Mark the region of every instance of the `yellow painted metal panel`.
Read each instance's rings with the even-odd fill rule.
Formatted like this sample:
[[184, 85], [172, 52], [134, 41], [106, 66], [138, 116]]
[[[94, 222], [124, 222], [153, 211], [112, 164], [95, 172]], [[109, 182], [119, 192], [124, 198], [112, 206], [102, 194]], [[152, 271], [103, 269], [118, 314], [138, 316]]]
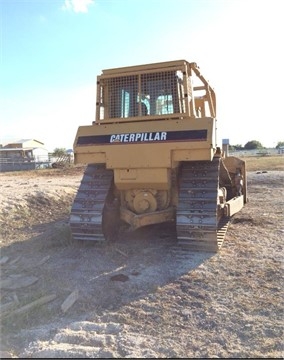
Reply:
[[122, 169], [114, 169], [114, 179], [116, 186], [119, 190], [124, 190], [134, 188], [136, 189], [141, 188], [148, 188], [164, 190], [168, 190], [170, 186], [170, 171], [165, 168], [147, 169], [139, 169], [135, 169], [135, 171], [131, 170], [129, 177], [126, 176], [128, 169], [120, 170]]

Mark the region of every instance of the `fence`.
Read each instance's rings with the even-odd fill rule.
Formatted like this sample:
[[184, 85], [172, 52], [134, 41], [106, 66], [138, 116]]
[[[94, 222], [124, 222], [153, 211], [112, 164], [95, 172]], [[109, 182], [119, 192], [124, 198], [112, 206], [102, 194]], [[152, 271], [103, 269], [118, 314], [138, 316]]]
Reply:
[[45, 156], [37, 156], [36, 159], [28, 161], [28, 160], [17, 158], [0, 157], [0, 172], [18, 171], [31, 170], [51, 167], [51, 165], [49, 157]]
[[52, 168], [63, 167], [72, 163], [73, 163], [73, 157], [69, 154], [65, 154], [67, 155], [63, 155], [56, 157], [51, 156], [53, 155], [39, 155], [29, 160], [23, 158], [13, 157], [15, 158], [9, 157], [0, 157], [0, 172], [18, 171], [31, 170], [48, 168]]
[[266, 149], [245, 150], [236, 150], [238, 151], [229, 150], [229, 156], [243, 157], [252, 156], [260, 157], [261, 156], [269, 156], [280, 155], [284, 155], [284, 152], [279, 151], [279, 149], [273, 148], [268, 148]]

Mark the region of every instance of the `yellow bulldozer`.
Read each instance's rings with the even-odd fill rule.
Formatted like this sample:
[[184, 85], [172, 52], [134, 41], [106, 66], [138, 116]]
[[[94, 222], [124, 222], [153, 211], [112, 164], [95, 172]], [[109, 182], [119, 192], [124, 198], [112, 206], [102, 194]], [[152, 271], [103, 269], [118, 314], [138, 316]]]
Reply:
[[96, 117], [92, 125], [79, 126], [74, 143], [74, 155], [75, 163], [88, 164], [85, 171], [71, 210], [70, 223], [73, 238], [79, 240], [114, 241], [125, 224], [130, 231], [148, 225], [169, 222], [175, 222], [177, 243], [183, 247], [204, 251], [217, 251], [222, 245], [231, 216], [242, 209], [247, 200], [247, 187], [245, 162], [239, 158], [227, 156], [216, 144], [216, 101], [215, 92], [201, 73], [196, 63], [183, 60], [173, 61], [103, 70], [97, 78]]

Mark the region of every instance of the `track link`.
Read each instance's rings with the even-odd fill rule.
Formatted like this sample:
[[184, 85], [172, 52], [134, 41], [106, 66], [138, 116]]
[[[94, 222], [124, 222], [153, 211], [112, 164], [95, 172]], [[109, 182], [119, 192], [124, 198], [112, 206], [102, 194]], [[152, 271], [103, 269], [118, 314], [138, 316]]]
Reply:
[[92, 164], [87, 166], [85, 171], [71, 210], [70, 218], [69, 222], [73, 238], [76, 240], [87, 240], [104, 241], [105, 239], [102, 226], [102, 216], [106, 198], [108, 193], [113, 176], [113, 171], [105, 169], [105, 165], [100, 164], [96, 165]]
[[178, 244], [196, 251], [197, 250], [201, 251], [216, 252], [221, 247], [229, 222], [228, 218], [221, 217], [218, 208], [218, 194], [219, 182], [220, 162], [220, 158], [214, 158], [213, 161], [205, 161], [187, 162], [183, 163], [181, 171], [181, 179], [179, 193], [179, 203], [177, 207], [176, 218], [176, 224]]

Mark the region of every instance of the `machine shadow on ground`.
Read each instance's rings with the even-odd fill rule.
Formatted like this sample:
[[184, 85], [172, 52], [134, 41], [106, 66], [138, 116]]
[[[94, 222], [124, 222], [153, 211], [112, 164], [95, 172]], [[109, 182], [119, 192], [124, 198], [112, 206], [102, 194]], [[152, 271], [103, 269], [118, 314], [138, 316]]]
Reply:
[[[8, 303], [15, 295], [19, 301], [18, 308], [45, 296], [53, 294], [57, 296], [53, 301], [14, 318], [3, 319], [3, 323], [6, 327], [5, 333], [53, 322], [80, 318], [92, 313], [101, 314], [107, 311], [114, 311], [126, 304], [155, 294], [159, 289], [177, 280], [182, 276], [189, 273], [213, 256], [212, 253], [198, 253], [180, 250], [176, 245], [174, 226], [168, 224], [149, 226], [130, 233], [121, 233], [117, 242], [104, 244], [100, 244], [89, 241], [72, 241], [67, 219], [60, 221], [34, 226], [30, 231], [38, 234], [25, 241], [13, 243], [2, 248], [2, 257], [6, 256], [10, 259], [2, 266], [2, 280], [23, 277], [35, 277], [36, 281], [30, 285], [11, 289], [2, 289], [2, 303]], [[78, 291], [78, 299], [66, 313], [62, 313], [61, 306], [65, 299], [74, 291]]]

